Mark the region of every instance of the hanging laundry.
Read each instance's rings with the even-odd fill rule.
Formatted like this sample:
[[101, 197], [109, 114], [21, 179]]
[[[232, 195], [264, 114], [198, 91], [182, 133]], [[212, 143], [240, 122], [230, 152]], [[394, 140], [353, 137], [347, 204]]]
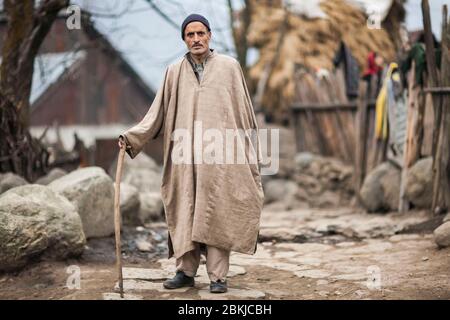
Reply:
[[368, 99], [371, 100], [376, 98], [379, 94], [382, 82], [383, 76], [383, 69], [384, 61], [383, 57], [379, 55], [375, 52], [370, 52], [367, 59], [367, 67], [364, 72], [362, 77], [368, 84]]
[[[412, 61], [416, 62], [415, 63], [415, 72], [416, 78], [415, 84], [422, 86], [424, 85], [424, 75], [427, 69], [426, 60], [426, 50], [424, 34], [422, 33], [407, 54], [406, 58], [401, 62], [401, 71], [404, 79], [407, 80], [407, 74], [412, 66]], [[435, 60], [438, 68], [440, 68], [441, 54], [441, 50], [439, 42], [438, 42], [433, 34], [433, 39], [435, 50]]]
[[344, 65], [344, 72], [346, 88], [346, 94], [349, 99], [353, 99], [358, 96], [359, 82], [359, 77], [360, 71], [358, 63], [352, 54], [349, 48], [346, 46], [344, 42], [341, 42], [340, 46], [333, 60], [333, 63], [335, 67], [339, 66], [342, 62]]
[[406, 100], [400, 76], [398, 64], [392, 62], [389, 66], [384, 79], [382, 87], [376, 101], [375, 135], [376, 138], [380, 140], [385, 140], [389, 139], [388, 145], [393, 152], [395, 156], [397, 156], [403, 153], [406, 134], [406, 125], [407, 113]]

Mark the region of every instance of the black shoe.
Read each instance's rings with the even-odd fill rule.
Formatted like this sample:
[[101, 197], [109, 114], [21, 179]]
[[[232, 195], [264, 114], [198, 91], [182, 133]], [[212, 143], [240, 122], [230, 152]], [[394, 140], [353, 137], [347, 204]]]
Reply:
[[210, 292], [213, 293], [223, 293], [227, 292], [227, 281], [223, 281], [219, 280], [215, 282], [213, 281], [211, 281], [210, 286]]
[[185, 287], [193, 287], [195, 283], [194, 278], [195, 277], [191, 277], [184, 275], [186, 274], [182, 271], [178, 271], [175, 276], [174, 278], [167, 280], [163, 283], [164, 288], [169, 289], [175, 289]]

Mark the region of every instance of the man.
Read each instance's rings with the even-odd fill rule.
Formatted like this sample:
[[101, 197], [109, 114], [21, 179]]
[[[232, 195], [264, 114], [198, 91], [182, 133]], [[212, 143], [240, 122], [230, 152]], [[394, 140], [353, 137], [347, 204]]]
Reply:
[[[245, 153], [245, 160], [256, 159], [242, 163], [229, 163], [202, 161], [198, 145], [205, 137], [200, 130], [219, 134], [217, 143], [225, 134], [226, 130], [243, 130], [257, 132], [258, 127], [248, 91], [240, 65], [234, 58], [219, 54], [209, 47], [211, 32], [208, 20], [201, 15], [191, 14], [182, 24], [181, 35], [189, 51], [180, 61], [168, 67], [163, 83], [143, 120], [120, 136], [119, 145], [124, 146], [132, 159], [137, 155], [148, 140], [164, 134], [164, 169], [161, 190], [168, 227], [169, 258], [175, 255], [177, 272], [174, 278], [163, 282], [166, 289], [194, 286], [194, 280], [200, 260], [201, 249], [206, 250], [206, 265], [212, 293], [223, 293], [227, 291], [226, 277], [228, 272], [230, 251], [253, 254], [256, 249], [260, 215], [264, 197], [260, 174], [261, 155], [258, 138], [248, 141], [249, 149], [237, 148]], [[176, 161], [178, 147], [173, 138], [179, 130], [185, 130], [189, 135], [186, 140], [188, 148], [183, 148], [184, 163]], [[237, 135], [238, 140], [245, 143], [245, 137]], [[214, 149], [215, 156], [224, 150]], [[225, 151], [230, 152], [228, 144]]]

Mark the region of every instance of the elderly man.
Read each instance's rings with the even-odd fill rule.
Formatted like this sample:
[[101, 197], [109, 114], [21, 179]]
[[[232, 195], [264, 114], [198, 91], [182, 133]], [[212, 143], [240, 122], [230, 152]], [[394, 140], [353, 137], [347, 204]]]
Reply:
[[[192, 14], [183, 21], [181, 35], [189, 51], [181, 60], [167, 68], [164, 81], [146, 115], [140, 123], [123, 133], [119, 139], [119, 146], [125, 147], [132, 159], [140, 152], [146, 142], [160, 135], [164, 135], [164, 168], [161, 189], [168, 229], [169, 258], [174, 256], [176, 260], [176, 276], [164, 282], [166, 290], [194, 285], [194, 277], [199, 266], [201, 252], [205, 253], [207, 273], [210, 279], [210, 293], [222, 293], [228, 291], [226, 278], [229, 268], [230, 251], [253, 254], [256, 249], [260, 217], [264, 197], [260, 174], [261, 154], [257, 132], [258, 128], [250, 97], [240, 65], [234, 58], [219, 54], [209, 47], [211, 36], [210, 24], [206, 18], [197, 14]], [[253, 132], [252, 140], [247, 134], [241, 135], [233, 133], [233, 141], [238, 141], [237, 149], [244, 152], [245, 161], [220, 161], [221, 152], [231, 152], [234, 160], [234, 146], [223, 146], [223, 139], [229, 131]], [[214, 139], [214, 162], [200, 150], [199, 146], [208, 134]], [[182, 155], [174, 138], [182, 130], [189, 135], [183, 138]]]

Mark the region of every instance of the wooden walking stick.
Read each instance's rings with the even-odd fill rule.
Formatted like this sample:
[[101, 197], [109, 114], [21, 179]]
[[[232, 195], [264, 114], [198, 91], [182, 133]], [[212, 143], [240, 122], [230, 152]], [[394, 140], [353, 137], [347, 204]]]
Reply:
[[123, 288], [122, 262], [121, 253], [121, 224], [120, 201], [120, 183], [122, 172], [123, 163], [125, 152], [125, 146], [123, 143], [120, 148], [117, 165], [116, 171], [115, 186], [114, 211], [115, 234], [116, 248], [116, 262], [118, 274], [119, 287], [120, 293], [120, 297], [122, 298], [124, 297]]

